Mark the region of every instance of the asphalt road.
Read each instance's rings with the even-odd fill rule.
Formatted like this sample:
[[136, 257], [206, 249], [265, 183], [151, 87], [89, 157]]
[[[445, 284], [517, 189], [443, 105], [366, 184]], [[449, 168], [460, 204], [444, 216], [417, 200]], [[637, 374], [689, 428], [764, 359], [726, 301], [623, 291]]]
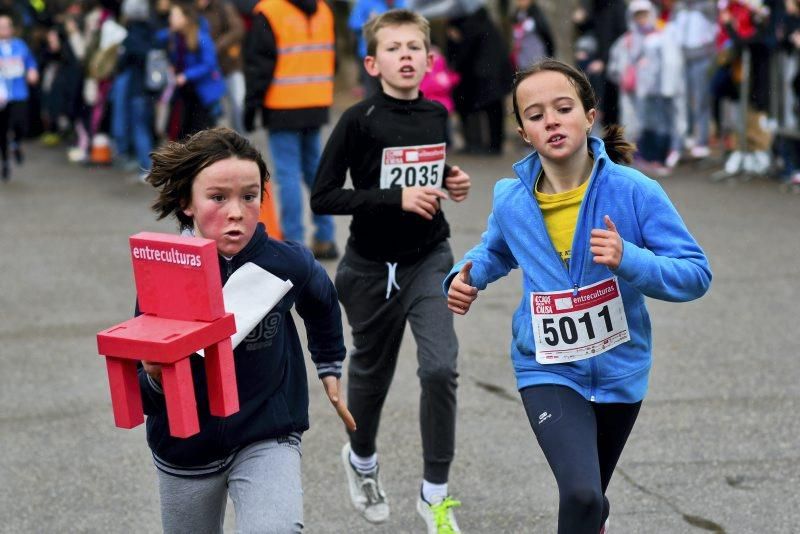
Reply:
[[[609, 490], [614, 534], [713, 532], [742, 533], [800, 533], [800, 369], [796, 336], [800, 314], [800, 196], [782, 193], [774, 182], [763, 179], [731, 185], [710, 182], [707, 170], [682, 165], [673, 176], [660, 180], [707, 253], [715, 273], [711, 291], [701, 300], [687, 304], [649, 303], [654, 329], [654, 362], [649, 393]], [[134, 296], [126, 237], [141, 230], [174, 231], [173, 222], [156, 222], [148, 208], [152, 191], [111, 170], [68, 165], [62, 149], [46, 149], [30, 144], [26, 166], [15, 170], [10, 184], [0, 184], [0, 369], [0, 532], [159, 532], [160, 526], [156, 478], [141, 428], [120, 430], [113, 425], [104, 360], [96, 354], [95, 332], [130, 317]], [[455, 321], [461, 344], [457, 456], [451, 472], [451, 491], [463, 504], [457, 515], [465, 533], [554, 533], [558, 501], [554, 481], [531, 431], [516, 391], [508, 355], [511, 315], [519, 297], [520, 273], [513, 273], [483, 293], [472, 313]], [[306, 531], [313, 533], [423, 533], [423, 524], [413, 511], [421, 472], [414, 338], [407, 333], [393, 387], [385, 408], [379, 440], [383, 476], [393, 509], [388, 524], [371, 527], [351, 510], [338, 455], [346, 436], [315, 379], [311, 382], [312, 428], [303, 438]], [[473, 192], [464, 204], [444, 206], [453, 230], [452, 245], [457, 258], [480, 238], [490, 206], [492, 185], [521, 154], [515, 146], [502, 159], [454, 158], [473, 178]], [[341, 247], [346, 240], [347, 220], [339, 219], [336, 235]], [[234, 519], [229, 505], [226, 531], [233, 531]]]

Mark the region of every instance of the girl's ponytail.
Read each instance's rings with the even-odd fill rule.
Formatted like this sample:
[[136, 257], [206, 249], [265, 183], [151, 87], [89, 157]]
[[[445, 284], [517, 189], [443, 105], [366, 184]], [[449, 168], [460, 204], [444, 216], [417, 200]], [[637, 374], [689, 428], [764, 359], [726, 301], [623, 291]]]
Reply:
[[604, 128], [603, 136], [603, 140], [606, 152], [611, 160], [616, 163], [629, 164], [632, 162], [634, 154], [637, 148], [635, 144], [624, 138], [624, 127], [616, 124], [610, 124]]

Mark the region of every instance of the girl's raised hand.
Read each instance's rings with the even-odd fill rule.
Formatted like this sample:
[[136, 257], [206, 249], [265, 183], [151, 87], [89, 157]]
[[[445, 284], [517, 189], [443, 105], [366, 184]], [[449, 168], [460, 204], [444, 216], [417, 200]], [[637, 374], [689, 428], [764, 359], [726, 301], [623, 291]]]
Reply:
[[604, 265], [613, 270], [618, 268], [622, 259], [623, 249], [623, 244], [620, 236], [614, 223], [608, 215], [604, 215], [604, 221], [607, 229], [594, 229], [591, 231], [590, 246], [590, 250], [593, 255], [593, 262]]
[[447, 304], [449, 309], [453, 312], [460, 315], [465, 315], [469, 310], [472, 303], [477, 299], [478, 293], [478, 289], [470, 285], [471, 281], [470, 271], [472, 266], [472, 261], [467, 261], [462, 267], [458, 274], [452, 280], [448, 292]]
[[334, 407], [348, 430], [352, 432], [356, 430], [356, 424], [352, 415], [340, 395], [340, 379], [334, 376], [329, 375], [321, 379], [327, 395], [331, 403]]

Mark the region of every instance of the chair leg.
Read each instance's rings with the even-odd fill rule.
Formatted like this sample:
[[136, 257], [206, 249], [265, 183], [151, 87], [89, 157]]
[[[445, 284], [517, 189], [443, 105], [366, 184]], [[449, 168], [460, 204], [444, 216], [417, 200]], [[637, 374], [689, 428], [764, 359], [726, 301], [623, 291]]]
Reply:
[[132, 360], [110, 357], [106, 357], [106, 361], [115, 423], [117, 427], [129, 429], [135, 427], [144, 422], [141, 393], [138, 380], [136, 362]]
[[205, 366], [208, 389], [210, 414], [222, 417], [231, 415], [239, 411], [239, 403], [233, 353], [230, 337], [205, 349]]
[[171, 436], [183, 438], [189, 437], [199, 432], [199, 425], [190, 359], [188, 357], [171, 364], [163, 364], [162, 369], [162, 383], [166, 401], [168, 419]]

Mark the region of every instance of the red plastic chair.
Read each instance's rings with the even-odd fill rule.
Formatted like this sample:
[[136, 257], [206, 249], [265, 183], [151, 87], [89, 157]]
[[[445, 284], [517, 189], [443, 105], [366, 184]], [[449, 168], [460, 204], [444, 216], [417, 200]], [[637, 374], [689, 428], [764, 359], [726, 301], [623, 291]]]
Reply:
[[116, 426], [131, 429], [144, 421], [141, 395], [137, 375], [137, 361], [144, 360], [162, 364], [162, 387], [165, 395], [170, 434], [176, 437], [188, 437], [200, 431], [189, 355], [204, 348], [210, 412], [216, 416], [228, 416], [239, 411], [239, 405], [232, 347], [230, 337], [236, 330], [233, 314], [225, 312], [216, 246], [213, 240], [147, 232], [143, 232], [130, 237], [133, 270], [141, 315], [97, 333], [98, 352], [106, 358], [112, 402]]

